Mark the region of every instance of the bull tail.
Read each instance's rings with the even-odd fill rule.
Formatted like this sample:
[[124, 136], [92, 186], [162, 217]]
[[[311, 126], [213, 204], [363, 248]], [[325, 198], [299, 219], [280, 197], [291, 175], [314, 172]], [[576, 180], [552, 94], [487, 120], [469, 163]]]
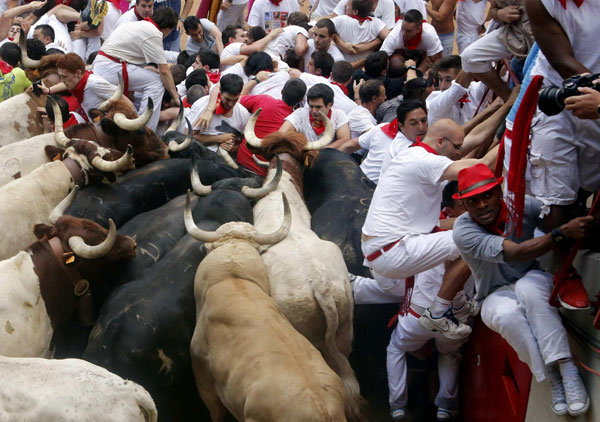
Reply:
[[315, 298], [324, 314], [326, 323], [325, 340], [323, 346], [322, 354], [328, 365], [339, 375], [343, 382], [345, 390], [345, 414], [348, 421], [352, 422], [365, 421], [366, 419], [363, 414], [364, 400], [361, 396], [359, 384], [347, 358], [339, 349], [336, 338], [339, 325], [339, 321], [337, 307], [329, 286], [326, 280], [319, 279], [311, 281], [311, 287]]

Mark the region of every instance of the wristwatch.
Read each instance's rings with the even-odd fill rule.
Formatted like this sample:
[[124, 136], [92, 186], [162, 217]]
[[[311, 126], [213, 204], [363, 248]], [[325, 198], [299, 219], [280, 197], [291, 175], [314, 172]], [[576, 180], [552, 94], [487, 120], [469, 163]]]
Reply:
[[407, 70], [415, 70], [415, 71], [417, 70], [416, 66], [412, 65], [410, 66], [409, 67], [408, 65]]
[[258, 84], [260, 82], [258, 78], [256, 77], [258, 76], [254, 76], [250, 78], [249, 77], [249, 81], [253, 81]]
[[552, 230], [551, 235], [552, 239], [555, 243], [559, 243], [566, 239], [560, 227], [557, 227]]

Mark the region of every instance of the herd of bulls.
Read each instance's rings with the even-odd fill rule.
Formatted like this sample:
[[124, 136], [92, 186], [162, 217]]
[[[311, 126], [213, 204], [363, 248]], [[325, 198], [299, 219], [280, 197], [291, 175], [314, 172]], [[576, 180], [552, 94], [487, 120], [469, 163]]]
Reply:
[[[354, 306], [348, 272], [367, 275], [360, 247], [360, 232], [374, 188], [351, 157], [333, 149], [322, 149], [334, 135], [329, 123], [320, 141], [309, 144], [302, 135], [274, 133], [261, 140], [254, 135], [255, 115], [248, 121], [246, 141], [271, 162], [266, 181], [237, 165], [225, 154], [217, 154], [175, 130], [181, 119], [161, 138], [144, 126], [150, 116], [137, 116], [117, 94], [104, 105], [99, 122], [73, 126], [64, 132], [58, 109], [54, 134], [36, 134], [28, 139], [0, 132], [0, 219], [3, 235], [0, 241], [0, 355], [1, 393], [0, 420], [31, 421], [155, 421], [222, 421], [230, 414], [238, 421], [366, 421], [365, 396], [381, 388], [388, 334], [386, 322], [395, 312], [394, 306]], [[24, 93], [3, 102], [0, 107], [17, 110], [40, 103], [34, 94]]]

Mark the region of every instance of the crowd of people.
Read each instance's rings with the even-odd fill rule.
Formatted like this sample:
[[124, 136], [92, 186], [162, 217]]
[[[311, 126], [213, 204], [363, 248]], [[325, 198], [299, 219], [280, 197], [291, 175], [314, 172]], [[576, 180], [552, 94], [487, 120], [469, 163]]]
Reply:
[[[330, 146], [351, 155], [376, 189], [362, 230], [362, 251], [373, 278], [350, 275], [356, 304], [402, 303], [387, 352], [390, 414], [395, 422], [407, 418], [406, 355], [433, 339], [438, 349], [440, 388], [435, 400], [438, 421], [455, 418], [458, 408], [458, 374], [461, 348], [471, 333], [470, 321], [480, 312], [482, 321], [511, 345], [538, 382], [548, 380], [552, 387], [551, 408], [556, 415], [584, 415], [591, 403], [575, 365], [558, 309], [589, 309], [589, 297], [568, 257], [573, 241], [589, 237], [595, 225], [595, 216], [584, 216], [586, 199], [600, 188], [600, 144], [600, 92], [580, 77], [600, 70], [600, 53], [594, 51], [594, 19], [600, 8], [594, 1], [571, 0], [315, 0], [306, 14], [297, 0], [223, 0], [215, 22], [190, 14], [193, 0], [133, 0], [128, 10], [117, 0], [30, 1], [3, 0], [0, 18], [1, 101], [25, 91], [34, 83], [18, 65], [24, 62], [20, 44], [32, 60], [55, 54], [60, 82], [40, 89], [58, 99], [71, 115], [67, 125], [93, 121], [94, 111], [115, 92], [120, 82], [139, 114], [152, 111], [147, 127], [161, 134], [183, 108], [196, 140], [213, 150], [222, 149], [247, 169], [265, 177], [260, 155], [247, 145], [242, 133], [251, 115], [260, 109], [254, 132], [261, 138], [276, 131], [300, 133], [314, 143], [331, 123], [336, 135]], [[536, 259], [552, 250], [554, 267], [543, 270]], [[571, 90], [559, 91], [567, 79]], [[180, 33], [188, 35], [183, 50]], [[188, 131], [185, 121], [178, 130]]]

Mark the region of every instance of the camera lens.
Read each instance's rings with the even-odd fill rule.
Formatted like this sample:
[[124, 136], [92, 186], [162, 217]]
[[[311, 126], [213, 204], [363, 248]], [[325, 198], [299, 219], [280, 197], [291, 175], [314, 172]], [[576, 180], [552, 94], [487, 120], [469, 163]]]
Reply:
[[563, 89], [556, 87], [548, 87], [541, 90], [539, 94], [538, 102], [538, 106], [541, 111], [547, 115], [552, 116], [560, 113], [564, 108], [564, 101], [565, 97], [564, 94]]

